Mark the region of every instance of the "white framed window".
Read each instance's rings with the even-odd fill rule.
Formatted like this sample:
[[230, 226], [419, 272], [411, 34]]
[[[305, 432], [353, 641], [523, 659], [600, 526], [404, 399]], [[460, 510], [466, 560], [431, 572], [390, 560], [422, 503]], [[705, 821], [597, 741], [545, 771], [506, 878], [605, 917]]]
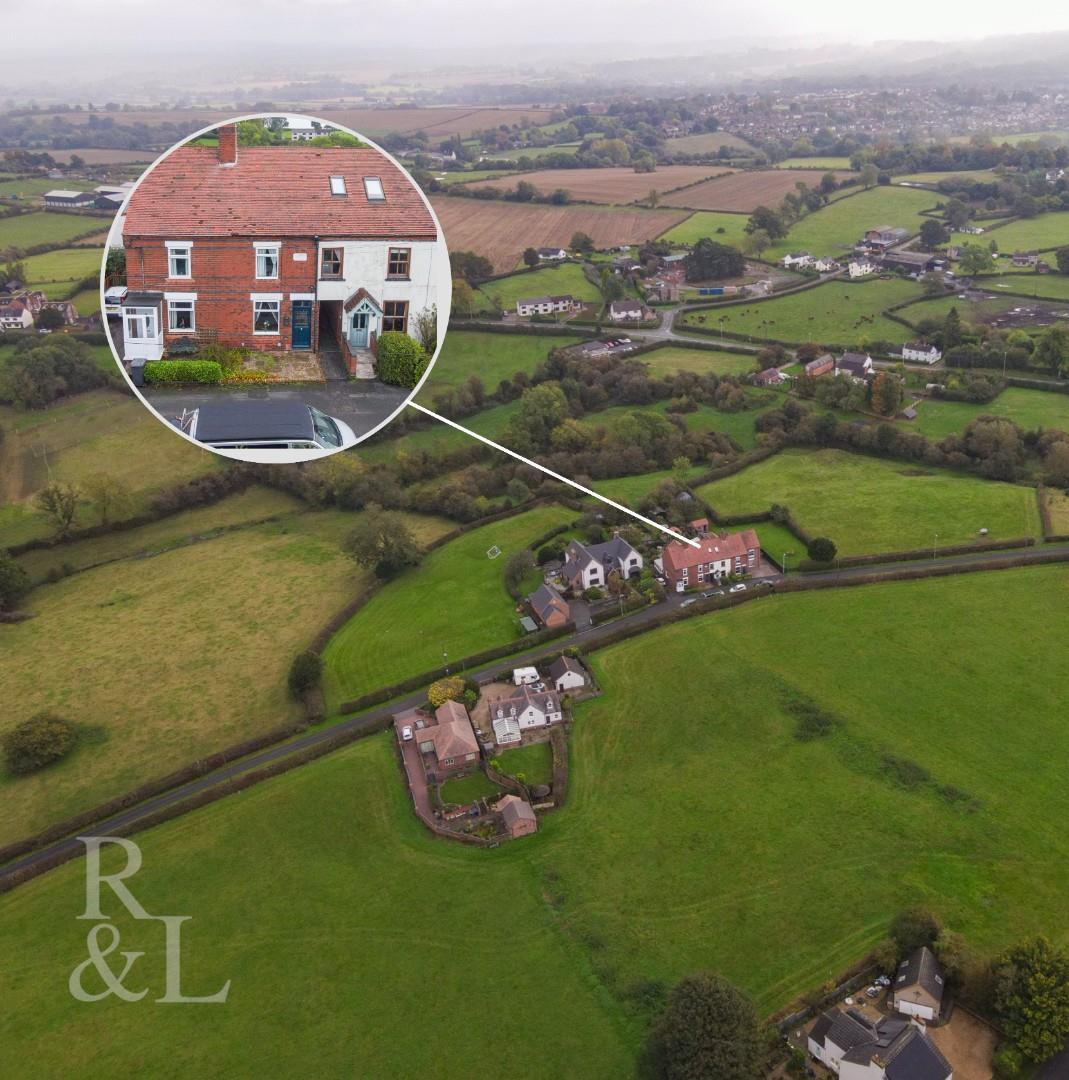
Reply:
[[280, 320], [281, 294], [253, 294], [251, 298], [253, 305], [253, 334], [272, 335], [278, 335], [280, 331]]
[[168, 329], [172, 332], [182, 332], [191, 333], [196, 331], [195, 316], [195, 301], [191, 299], [167, 299]]
[[255, 273], [256, 279], [277, 279], [279, 275], [279, 255], [280, 245], [276, 243], [270, 244], [254, 244], [256, 266]]
[[181, 242], [166, 242], [168, 258], [168, 277], [173, 278], [191, 278], [191, 252], [192, 244]]
[[366, 197], [370, 201], [385, 201], [385, 194], [381, 179], [376, 176], [368, 176], [363, 179]]

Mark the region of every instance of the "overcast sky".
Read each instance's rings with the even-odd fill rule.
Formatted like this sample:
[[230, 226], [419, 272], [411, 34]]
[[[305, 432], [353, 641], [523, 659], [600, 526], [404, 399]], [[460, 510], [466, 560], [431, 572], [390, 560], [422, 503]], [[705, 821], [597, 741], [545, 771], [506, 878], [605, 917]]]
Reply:
[[[46, 18], [19, 19], [18, 48], [6, 53], [0, 83], [9, 87], [24, 79], [107, 79], [119, 71], [152, 70], [160, 80], [181, 85], [184, 71], [194, 70], [209, 56], [229, 55], [235, 80], [266, 46], [292, 64], [335, 73], [342, 64], [359, 83], [393, 70], [420, 49], [419, 63], [468, 65], [479, 62], [506, 65], [548, 55], [566, 56], [582, 44], [589, 59], [742, 49], [760, 43], [779, 45], [914, 39], [965, 40], [1005, 34], [1044, 33], [1069, 29], [1069, 3], [1042, 0], [1012, 5], [980, 0], [893, 0], [743, 0], [466, 0], [393, 0], [379, 4], [334, 0], [52, 0]], [[65, 69], [48, 73], [39, 65], [48, 56], [65, 58]], [[22, 7], [17, 0], [0, 0], [0, 13], [8, 12], [7, 24]], [[225, 65], [215, 70], [221, 79], [230, 74]]]

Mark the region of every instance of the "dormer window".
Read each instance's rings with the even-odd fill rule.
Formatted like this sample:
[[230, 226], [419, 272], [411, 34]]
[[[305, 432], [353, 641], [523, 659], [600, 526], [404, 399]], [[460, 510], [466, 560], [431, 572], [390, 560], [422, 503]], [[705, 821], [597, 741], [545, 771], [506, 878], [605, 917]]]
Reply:
[[368, 201], [385, 201], [385, 195], [381, 179], [378, 177], [365, 177], [363, 181], [366, 195]]
[[347, 191], [344, 176], [331, 176], [329, 179], [331, 194], [335, 196], [347, 196]]

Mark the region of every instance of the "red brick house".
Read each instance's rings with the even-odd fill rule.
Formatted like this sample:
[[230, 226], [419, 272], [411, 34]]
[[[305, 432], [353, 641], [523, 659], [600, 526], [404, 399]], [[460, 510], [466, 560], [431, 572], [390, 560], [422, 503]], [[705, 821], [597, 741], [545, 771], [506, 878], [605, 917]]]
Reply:
[[753, 529], [731, 534], [721, 533], [702, 536], [698, 548], [678, 541], [670, 541], [663, 550], [662, 563], [669, 589], [681, 592], [687, 588], [718, 581], [727, 576], [753, 572], [760, 564], [760, 543]]
[[378, 335], [389, 329], [412, 333], [416, 314], [448, 298], [449, 264], [430, 208], [412, 181], [380, 152], [370, 147], [238, 146], [234, 126], [219, 128], [219, 147], [186, 144], [165, 158], [142, 180], [128, 202], [123, 229], [128, 291], [122, 310], [125, 359], [157, 359], [177, 342], [193, 339], [267, 351], [310, 350], [336, 343], [353, 374], [357, 354], [373, 352]]

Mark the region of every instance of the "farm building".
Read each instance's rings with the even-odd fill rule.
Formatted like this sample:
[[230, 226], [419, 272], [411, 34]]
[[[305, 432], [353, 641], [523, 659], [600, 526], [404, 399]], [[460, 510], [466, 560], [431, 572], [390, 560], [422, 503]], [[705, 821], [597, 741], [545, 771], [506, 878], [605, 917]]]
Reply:
[[42, 197], [45, 207], [59, 209], [79, 209], [93, 206], [96, 201], [96, 194], [92, 192], [85, 192], [62, 189], [56, 189], [45, 193]]
[[853, 352], [845, 352], [836, 365], [836, 375], [843, 375], [848, 376], [859, 382], [864, 382], [873, 370], [873, 363], [871, 355]]
[[449, 269], [431, 210], [407, 176], [376, 149], [263, 146], [238, 148], [234, 125], [219, 128], [219, 146], [184, 145], [162, 161], [141, 183], [127, 205], [123, 235], [130, 294], [122, 307], [126, 359], [160, 359], [166, 347], [208, 333], [222, 345], [260, 350], [315, 350], [333, 344], [355, 375], [358, 357], [372, 365], [379, 335], [391, 331], [413, 333], [417, 315], [446, 298]]
[[906, 241], [910, 234], [908, 229], [886, 225], [881, 225], [864, 232], [864, 244], [873, 250], [884, 251], [895, 245]]
[[901, 269], [911, 273], [921, 274], [931, 270], [942, 263], [940, 259], [927, 253], [907, 251], [887, 252], [881, 259], [883, 267], [891, 269]]
[[722, 533], [703, 536], [698, 548], [675, 540], [666, 543], [662, 556], [662, 564], [669, 588], [681, 593], [689, 587], [720, 580], [727, 576], [753, 572], [760, 566], [760, 543], [754, 530], [750, 529], [742, 532], [730, 534]]
[[831, 374], [835, 371], [835, 360], [831, 353], [826, 353], [805, 364], [804, 372], [807, 377], [814, 378], [820, 377]]
[[797, 251], [799, 252], [789, 253], [782, 258], [781, 265], [786, 269], [808, 267], [815, 261], [808, 251]]
[[771, 367], [753, 375], [752, 380], [755, 386], [768, 387], [781, 385], [789, 381], [789, 376], [784, 373], [777, 368]]
[[541, 261], [559, 261], [567, 258], [567, 252], [564, 248], [541, 247], [536, 250], [539, 258]]

